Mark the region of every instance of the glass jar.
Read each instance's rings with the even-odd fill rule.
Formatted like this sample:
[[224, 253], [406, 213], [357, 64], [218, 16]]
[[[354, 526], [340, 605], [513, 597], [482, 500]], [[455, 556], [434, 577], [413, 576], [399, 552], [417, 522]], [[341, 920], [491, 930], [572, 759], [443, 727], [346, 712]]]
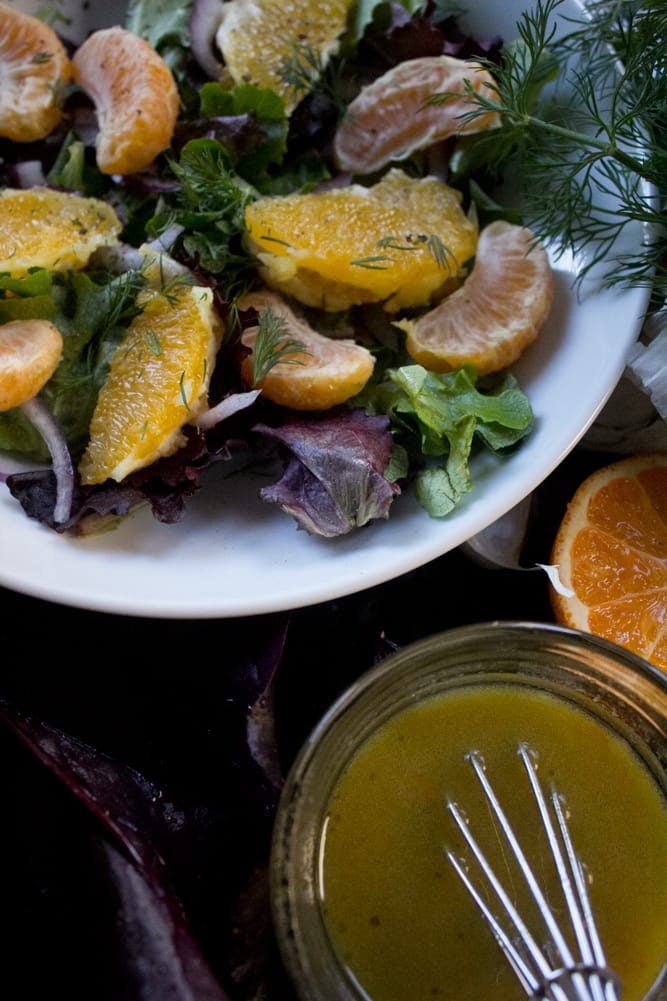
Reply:
[[[626, 795], [628, 782], [599, 757], [602, 744], [617, 745], [651, 786], [665, 823], [655, 834], [662, 870], [653, 874], [667, 902], [667, 677], [642, 659], [602, 639], [557, 626], [519, 622], [493, 622], [450, 630], [403, 648], [360, 677], [329, 709], [304, 744], [287, 777], [275, 823], [271, 862], [271, 897], [276, 934], [284, 962], [302, 1001], [394, 1001], [393, 989], [377, 989], [338, 939], [340, 928], [366, 905], [363, 843], [369, 844], [368, 866], [392, 887], [404, 878], [410, 893], [421, 884], [413, 871], [401, 873], [401, 856], [385, 854], [378, 832], [388, 835], [400, 827], [414, 788], [432, 781], [422, 765], [404, 787], [398, 781], [408, 767], [411, 744], [398, 742], [394, 768], [390, 752], [382, 759], [391, 776], [389, 801], [378, 805], [377, 773], [371, 767], [369, 785], [357, 793], [353, 828], [359, 823], [359, 839], [348, 831], [348, 848], [338, 854], [362, 852], [362, 865], [345, 876], [345, 890], [352, 903], [346, 919], [329, 915], [327, 860], [332, 823], [337, 824], [341, 805], [340, 793], [362, 754], [395, 722], [409, 718], [404, 714], [445, 705], [451, 699], [485, 698], [485, 692], [499, 693], [505, 707], [499, 714], [492, 705], [481, 732], [489, 735], [489, 749], [496, 747], [491, 735], [499, 718], [530, 721], [531, 739], [540, 745], [540, 714], [531, 720], [530, 699], [546, 695], [568, 723], [568, 714], [593, 727], [595, 742], [581, 746], [580, 758], [591, 774], [600, 773], [601, 788], [610, 790], [614, 805]], [[392, 952], [385, 954], [383, 978], [397, 983], [409, 965], [408, 940], [418, 926], [408, 915], [418, 913], [432, 897], [420, 888], [404, 916], [404, 936], [395, 935], [396, 967]], [[667, 948], [638, 997], [641, 1001], [667, 1000]], [[454, 1000], [471, 996], [465, 982], [452, 989], [453, 979], [447, 986], [433, 981], [428, 990], [397, 993], [405, 1001], [419, 1001], [424, 996]], [[447, 949], [454, 939], [459, 952], [470, 937], [464, 927], [434, 936], [434, 950]], [[438, 753], [438, 774], [458, 731], [452, 721]], [[543, 732], [544, 742], [554, 743], [553, 720]], [[368, 920], [381, 928], [383, 918], [377, 907]], [[568, 726], [554, 740], [566, 750]], [[662, 913], [661, 943], [666, 943], [667, 912]], [[642, 813], [628, 800], [628, 821]], [[416, 827], [431, 823], [422, 807]], [[612, 854], [604, 837], [598, 839], [601, 853]], [[474, 822], [480, 810], [471, 802], [467, 811]], [[602, 808], [596, 794], [595, 802], [586, 802], [586, 810]], [[508, 965], [494, 941], [499, 967]], [[421, 952], [420, 967], [429, 966], [430, 956]], [[653, 829], [639, 837], [642, 842], [653, 839]], [[524, 996], [516, 979], [513, 997]], [[416, 731], [424, 741], [424, 723]], [[526, 802], [530, 799], [530, 786], [525, 784]], [[634, 948], [642, 952], [642, 942], [634, 941]], [[434, 924], [430, 911], [426, 929]], [[448, 868], [444, 861], [437, 878]], [[486, 1001], [505, 995], [492, 993]]]

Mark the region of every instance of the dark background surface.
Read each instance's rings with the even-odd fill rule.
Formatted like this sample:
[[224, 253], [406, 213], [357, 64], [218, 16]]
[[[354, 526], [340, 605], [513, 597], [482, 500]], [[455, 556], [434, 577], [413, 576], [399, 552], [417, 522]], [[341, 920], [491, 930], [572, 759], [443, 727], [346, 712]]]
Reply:
[[[238, 863], [239, 844], [248, 845], [248, 815], [238, 816], [238, 792], [245, 780], [242, 762], [234, 760], [230, 736], [239, 718], [238, 678], [273, 636], [285, 638], [274, 689], [277, 741], [284, 769], [323, 710], [353, 679], [395, 648], [451, 627], [492, 620], [553, 621], [546, 576], [541, 570], [507, 571], [482, 566], [457, 549], [414, 572], [356, 595], [279, 615], [233, 620], [173, 621], [122, 617], [72, 609], [0, 589], [4, 632], [0, 701], [61, 729], [148, 777], [187, 819], [173, 875], [194, 934], [210, 964], [223, 979], [226, 972], [215, 947], [227, 921], [222, 903]], [[2, 814], [0, 852], [0, 906], [4, 912], [3, 977], [13, 998], [35, 998], [58, 992], [69, 998], [132, 1000], [140, 995], [117, 979], [124, 939], [110, 902], [106, 869], [99, 859], [100, 832], [89, 812], [7, 727], [0, 727]], [[615, 457], [576, 449], [536, 492], [523, 563], [548, 562], [550, 547], [569, 498], [587, 473]], [[264, 844], [270, 835], [271, 814], [265, 810], [249, 821], [254, 835]]]

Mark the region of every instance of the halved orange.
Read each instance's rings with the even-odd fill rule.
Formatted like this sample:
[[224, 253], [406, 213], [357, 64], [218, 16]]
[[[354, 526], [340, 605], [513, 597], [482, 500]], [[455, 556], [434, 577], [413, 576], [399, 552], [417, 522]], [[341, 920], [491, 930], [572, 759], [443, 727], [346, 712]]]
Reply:
[[222, 326], [215, 310], [212, 289], [205, 287], [182, 285], [166, 291], [146, 290], [141, 301], [142, 310], [132, 322], [112, 358], [107, 379], [100, 392], [91, 423], [89, 442], [78, 467], [83, 484], [98, 484], [109, 478], [120, 481], [130, 473], [176, 451], [184, 442], [183, 426], [192, 423], [207, 404], [208, 390], [222, 333]]
[[562, 624], [604, 637], [638, 654], [662, 669], [667, 670], [667, 453], [650, 453], [627, 457], [605, 466], [587, 477], [574, 494], [557, 531], [552, 548], [551, 563], [557, 565], [561, 584], [573, 593], [567, 594], [550, 586], [551, 601], [556, 620]]
[[233, 83], [250, 83], [258, 87], [272, 89], [283, 98], [288, 113], [292, 111], [312, 85], [332, 55], [338, 51], [340, 37], [345, 30], [350, 0], [241, 0], [232, 0], [221, 6], [221, 23], [216, 35], [216, 44], [223, 57], [226, 69]]
[[38, 394], [53, 374], [61, 358], [63, 345], [62, 336], [54, 324], [45, 320], [27, 319], [14, 321], [0, 325], [0, 412], [18, 407]]
[[90, 97], [95, 105], [99, 129], [96, 145], [97, 165], [102, 173], [126, 175], [143, 170], [170, 146], [179, 111], [179, 97], [175, 81], [168, 65], [148, 41], [124, 28], [117, 26], [93, 32], [75, 52], [72, 59], [76, 81]]
[[59, 271], [83, 268], [97, 247], [117, 243], [122, 226], [111, 204], [99, 199], [86, 197], [45, 187], [35, 187], [26, 189], [5, 188], [0, 193], [0, 272], [8, 272], [15, 276], [25, 275], [31, 267], [42, 267]]
[[473, 268], [463, 284], [434, 308], [416, 320], [401, 320], [394, 323], [406, 332], [406, 347], [412, 358], [427, 369], [438, 372], [450, 371], [466, 364], [474, 365], [480, 376], [510, 366], [537, 337], [549, 313], [553, 296], [553, 276], [548, 256], [529, 229], [503, 221], [494, 221], [481, 231]]
[[466, 273], [466, 263], [474, 256], [477, 244], [478, 225], [461, 209], [462, 194], [435, 177], [413, 178], [398, 169], [392, 169], [376, 184], [369, 188], [359, 184], [307, 193], [263, 197], [246, 207], [246, 246], [258, 259], [260, 272], [267, 285], [311, 306], [334, 312], [367, 302], [382, 302], [387, 311], [429, 305], [433, 299], [458, 286]]
[[[494, 112], [487, 112], [468, 121], [463, 116], [475, 108], [472, 97], [466, 92], [466, 82], [477, 92], [486, 92], [486, 97], [493, 98], [493, 80], [489, 72], [478, 63], [444, 55], [403, 61], [365, 87], [350, 104], [334, 138], [334, 156], [339, 169], [361, 175], [374, 173], [393, 161], [405, 160], [414, 152], [456, 134], [467, 134], [500, 126], [500, 115]], [[428, 102], [429, 97], [447, 92], [454, 95], [437, 104]]]
[[[373, 372], [375, 358], [366, 348], [349, 339], [336, 339], [321, 335], [302, 318], [298, 317], [281, 296], [274, 292], [260, 291], [245, 296], [238, 305], [244, 310], [253, 307], [262, 315], [268, 310], [285, 323], [285, 336], [302, 343], [304, 350], [288, 352], [275, 364], [258, 384], [265, 396], [274, 402], [295, 410], [325, 410], [345, 402], [362, 390]], [[253, 352], [242, 361], [242, 375], [249, 385], [253, 380]], [[254, 349], [257, 337], [258, 327], [250, 327], [244, 331], [241, 340], [245, 346]]]
[[62, 115], [63, 88], [72, 80], [72, 66], [65, 48], [54, 30], [38, 18], [14, 9], [7, 4], [0, 3], [0, 135], [16, 142], [31, 142], [39, 140], [50, 134], [60, 122]]

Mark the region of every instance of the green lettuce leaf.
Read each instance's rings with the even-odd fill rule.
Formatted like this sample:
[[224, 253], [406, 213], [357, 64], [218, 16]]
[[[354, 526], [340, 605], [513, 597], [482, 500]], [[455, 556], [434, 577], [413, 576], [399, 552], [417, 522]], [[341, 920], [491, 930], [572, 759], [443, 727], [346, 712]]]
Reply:
[[420, 502], [433, 517], [445, 517], [473, 487], [468, 461], [476, 448], [485, 448], [493, 452], [503, 452], [517, 445], [533, 428], [533, 415], [530, 403], [512, 374], [507, 373], [490, 383], [479, 385], [476, 370], [471, 366], [465, 366], [451, 373], [437, 374], [414, 364], [386, 370], [383, 381], [367, 389], [358, 400], [370, 413], [382, 413], [389, 416], [397, 447], [395, 469], [406, 468], [405, 455], [416, 472], [415, 490]]

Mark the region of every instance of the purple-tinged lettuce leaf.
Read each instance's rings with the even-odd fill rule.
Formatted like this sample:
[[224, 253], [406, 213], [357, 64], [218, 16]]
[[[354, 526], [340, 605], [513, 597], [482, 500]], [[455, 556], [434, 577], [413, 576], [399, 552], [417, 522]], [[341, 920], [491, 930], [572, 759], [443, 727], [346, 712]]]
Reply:
[[259, 491], [263, 500], [276, 503], [296, 520], [298, 527], [310, 533], [330, 538], [345, 534], [376, 519], [387, 518], [393, 499], [400, 491], [398, 485], [385, 479], [384, 474], [391, 458], [392, 440], [388, 419], [368, 416], [360, 409], [307, 420], [295, 418], [278, 427], [270, 427], [264, 424], [255, 425], [254, 431], [281, 444], [289, 457], [283, 475], [277, 482]]

